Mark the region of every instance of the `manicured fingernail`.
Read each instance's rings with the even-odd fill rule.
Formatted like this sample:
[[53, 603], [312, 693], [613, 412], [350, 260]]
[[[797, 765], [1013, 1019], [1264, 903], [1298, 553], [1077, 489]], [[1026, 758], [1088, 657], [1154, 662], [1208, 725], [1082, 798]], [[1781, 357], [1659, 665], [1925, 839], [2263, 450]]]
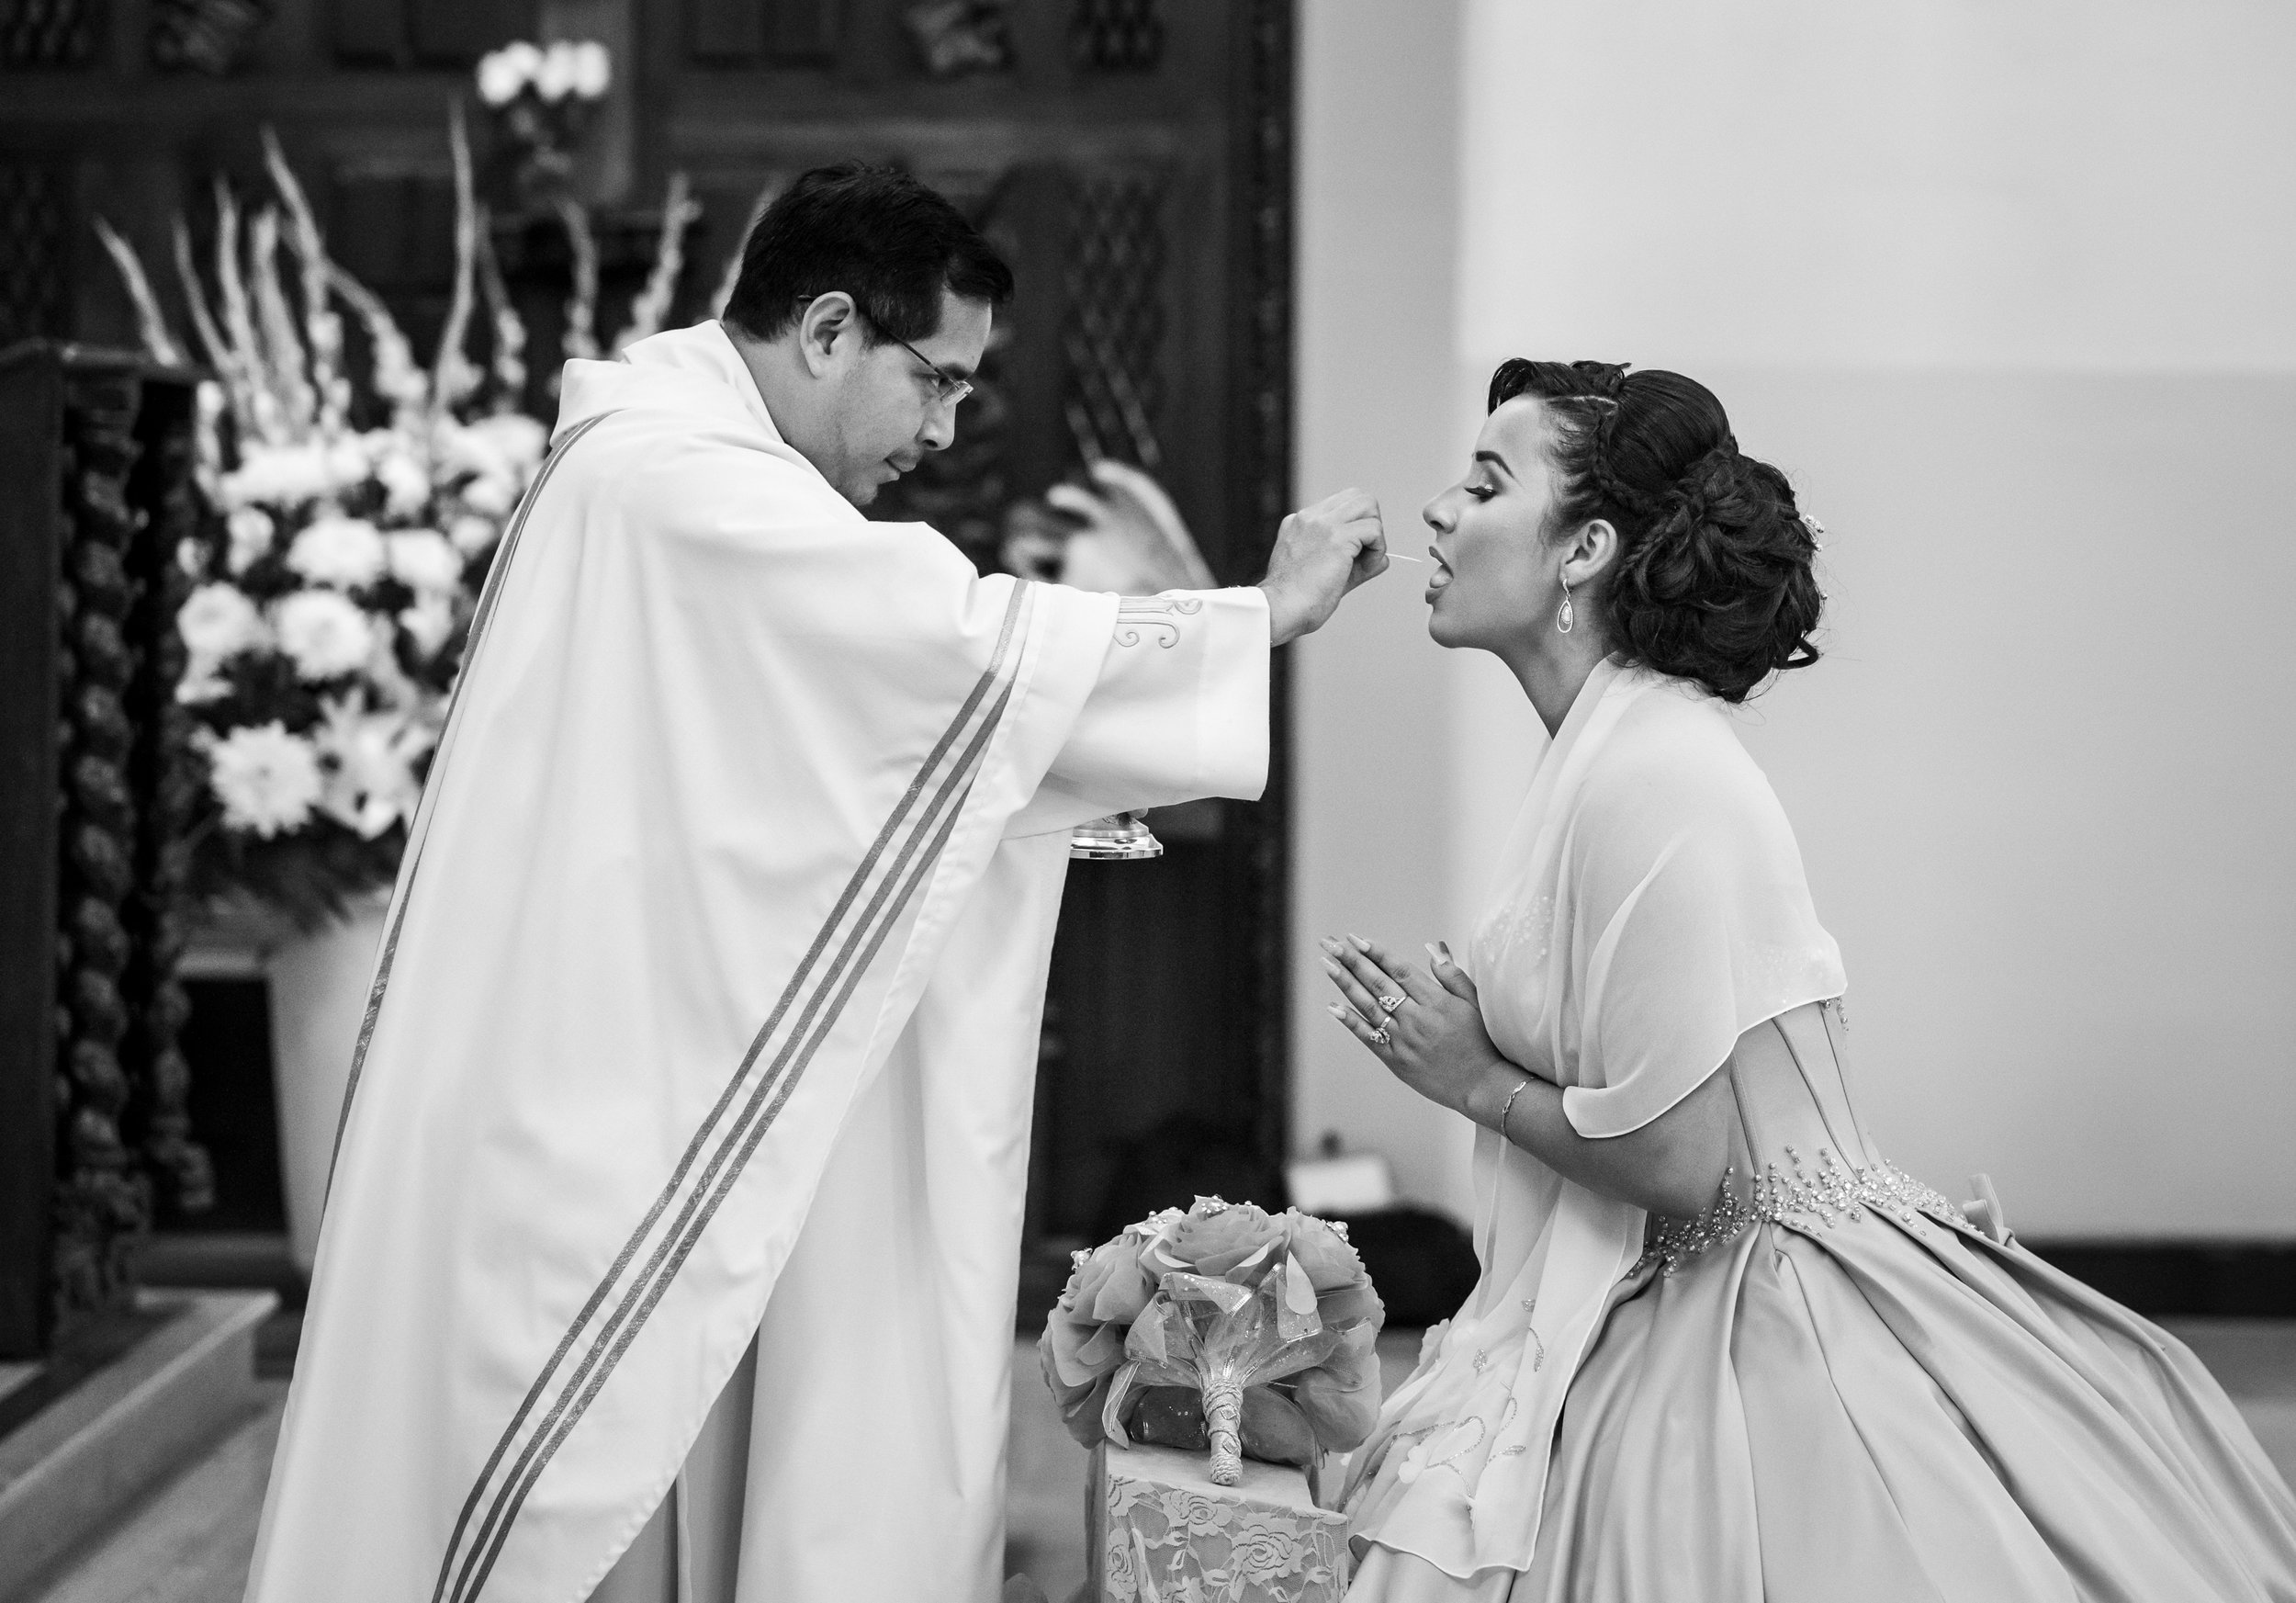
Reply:
[[1335, 979], [1342, 977], [1344, 972], [1338, 964], [1326, 957], [1322, 965], [1328, 976]]
[[1439, 950], [1435, 943], [1424, 943], [1424, 948], [1428, 954], [1433, 964], [1439, 967], [1446, 965], [1449, 961], [1447, 955]]
[[1332, 1004], [1327, 1007], [1327, 1011], [1337, 1021], [1344, 1022], [1346, 1015], [1344, 1010], [1338, 1004]]
[[1318, 939], [1318, 944], [1325, 953], [1335, 954], [1340, 950], [1339, 943], [1333, 938], [1326, 936]]
[[1366, 953], [1369, 952], [1371, 943], [1364, 937], [1351, 933], [1349, 938], [1355, 944], [1358, 950]]

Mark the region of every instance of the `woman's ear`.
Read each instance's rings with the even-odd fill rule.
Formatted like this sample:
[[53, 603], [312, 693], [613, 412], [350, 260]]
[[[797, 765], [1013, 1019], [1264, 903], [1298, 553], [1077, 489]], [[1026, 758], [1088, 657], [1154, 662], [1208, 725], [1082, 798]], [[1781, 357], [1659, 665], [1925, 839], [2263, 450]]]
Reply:
[[1575, 587], [1592, 581], [1606, 571], [1615, 559], [1622, 545], [1616, 529], [1606, 518], [1588, 520], [1566, 543], [1560, 571], [1563, 581]]

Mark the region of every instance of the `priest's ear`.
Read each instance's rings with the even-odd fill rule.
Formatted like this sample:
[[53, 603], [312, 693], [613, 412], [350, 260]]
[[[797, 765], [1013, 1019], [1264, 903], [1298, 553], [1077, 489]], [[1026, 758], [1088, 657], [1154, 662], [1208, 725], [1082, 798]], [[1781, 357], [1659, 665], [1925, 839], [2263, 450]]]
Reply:
[[865, 344], [859, 310], [851, 296], [843, 291], [829, 291], [815, 297], [801, 313], [796, 327], [799, 356], [814, 378], [825, 378], [852, 361]]

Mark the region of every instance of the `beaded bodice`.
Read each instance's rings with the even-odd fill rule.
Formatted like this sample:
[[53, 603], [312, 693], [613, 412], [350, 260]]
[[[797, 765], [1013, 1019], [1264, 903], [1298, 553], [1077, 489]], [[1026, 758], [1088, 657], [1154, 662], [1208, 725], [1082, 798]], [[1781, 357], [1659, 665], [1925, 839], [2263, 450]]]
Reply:
[[1641, 1264], [1671, 1274], [1695, 1255], [1733, 1239], [1759, 1222], [1818, 1231], [1862, 1222], [1869, 1213], [1884, 1213], [1911, 1225], [1924, 1216], [1968, 1228], [1970, 1220], [1942, 1194], [1897, 1170], [1874, 1149], [1851, 1107], [1845, 1072], [1846, 1018], [1840, 999], [1790, 1010], [1743, 1036], [1726, 1068], [1734, 1099], [1733, 1157], [1713, 1204], [1694, 1218], [1651, 1218]]

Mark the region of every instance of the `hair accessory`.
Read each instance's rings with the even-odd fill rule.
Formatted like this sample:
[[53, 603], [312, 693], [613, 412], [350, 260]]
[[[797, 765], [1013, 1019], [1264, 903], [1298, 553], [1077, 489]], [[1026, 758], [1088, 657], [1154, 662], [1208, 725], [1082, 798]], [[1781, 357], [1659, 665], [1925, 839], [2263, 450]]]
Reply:
[[1568, 634], [1572, 631], [1575, 620], [1574, 609], [1567, 580], [1559, 574], [1559, 579], [1562, 586], [1563, 595], [1556, 615], [1556, 627], [1559, 633]]
[[1798, 514], [1809, 536], [1814, 548], [1820, 551], [1824, 549], [1824, 537], [1827, 532], [1826, 527], [1816, 518], [1806, 512]]

